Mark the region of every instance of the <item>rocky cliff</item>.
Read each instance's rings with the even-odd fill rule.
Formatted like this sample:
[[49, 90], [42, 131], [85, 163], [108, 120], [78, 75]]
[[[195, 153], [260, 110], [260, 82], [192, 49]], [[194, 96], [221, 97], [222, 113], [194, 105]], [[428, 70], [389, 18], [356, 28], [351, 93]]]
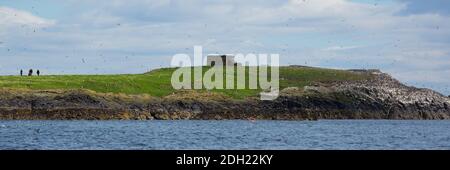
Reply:
[[428, 89], [421, 89], [404, 85], [387, 74], [374, 70], [350, 70], [356, 73], [373, 74], [371, 79], [356, 81], [318, 83], [302, 87], [289, 87], [280, 91], [280, 97], [273, 101], [260, 101], [257, 97], [238, 100], [221, 95], [209, 92], [183, 91], [165, 97], [159, 98], [143, 95], [132, 95], [104, 94], [86, 90], [78, 90], [60, 91], [54, 90], [44, 91], [0, 89], [0, 119], [59, 119], [63, 120], [72, 119], [104, 120], [113, 119], [136, 119], [141, 120], [158, 119], [252, 119], [287, 120], [347, 119], [450, 119], [450, 98]]

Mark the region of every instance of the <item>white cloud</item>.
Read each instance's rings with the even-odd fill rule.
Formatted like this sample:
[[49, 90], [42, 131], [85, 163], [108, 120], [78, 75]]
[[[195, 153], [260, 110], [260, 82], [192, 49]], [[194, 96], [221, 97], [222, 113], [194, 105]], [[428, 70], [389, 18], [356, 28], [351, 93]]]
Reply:
[[56, 22], [51, 20], [50, 20], [39, 17], [32, 14], [28, 12], [11, 8], [5, 7], [1, 7], [0, 5], [0, 25], [2, 25], [2, 27], [17, 26], [21, 26], [23, 25], [27, 26], [40, 27], [47, 27], [52, 25]]

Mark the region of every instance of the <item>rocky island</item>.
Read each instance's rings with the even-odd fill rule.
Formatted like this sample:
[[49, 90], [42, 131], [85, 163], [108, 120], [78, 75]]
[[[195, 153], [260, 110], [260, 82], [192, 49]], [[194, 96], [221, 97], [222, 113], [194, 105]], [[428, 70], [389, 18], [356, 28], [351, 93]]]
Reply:
[[7, 76], [0, 76], [0, 119], [5, 120], [109, 120], [113, 119], [136, 120], [148, 120], [155, 119], [166, 120], [189, 119], [213, 120], [234, 119], [296, 120], [341, 119], [450, 119], [450, 98], [432, 90], [412, 87], [403, 84], [389, 75], [377, 70], [339, 70], [296, 66], [280, 67], [280, 96], [274, 101], [261, 101], [258, 97], [258, 90], [183, 90], [177, 91], [170, 88], [170, 74], [174, 69], [168, 68], [155, 70], [149, 73], [134, 75], [77, 75], [29, 77]]

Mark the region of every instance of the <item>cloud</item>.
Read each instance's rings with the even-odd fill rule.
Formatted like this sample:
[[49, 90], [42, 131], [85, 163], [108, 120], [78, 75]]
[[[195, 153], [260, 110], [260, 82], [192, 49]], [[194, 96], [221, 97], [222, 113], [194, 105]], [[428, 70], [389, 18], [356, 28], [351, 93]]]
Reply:
[[50, 20], [35, 16], [28, 12], [15, 9], [6, 7], [1, 7], [0, 5], [0, 25], [2, 25], [2, 27], [19, 26], [24, 26], [43, 27], [47, 27], [55, 24], [55, 21]]
[[400, 0], [400, 2], [402, 2], [406, 3], [406, 8], [400, 11], [401, 14], [409, 15], [412, 14], [421, 14], [428, 13], [446, 15], [450, 15], [450, 10], [449, 5], [450, 7], [450, 1], [446, 0]]

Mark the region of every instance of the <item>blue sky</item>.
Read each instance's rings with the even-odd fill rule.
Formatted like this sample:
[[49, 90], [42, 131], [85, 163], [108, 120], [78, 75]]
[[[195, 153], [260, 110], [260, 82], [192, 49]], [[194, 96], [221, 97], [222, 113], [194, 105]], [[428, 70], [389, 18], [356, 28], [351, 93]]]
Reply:
[[294, 64], [338, 68], [379, 68], [409, 85], [431, 88], [450, 95], [450, 6], [450, 0], [310, 0], [256, 0], [242, 1], [238, 0], [218, 1], [193, 0], [189, 1], [161, 0], [69, 0], [65, 1], [51, 0], [1, 0], [0, 5], [0, 74], [5, 75], [17, 74], [20, 69], [38, 69], [47, 74], [96, 74], [141, 73], [155, 68], [169, 66], [171, 57], [178, 52], [193, 55], [193, 45], [202, 45], [205, 53], [280, 53], [281, 64], [286, 65]]

